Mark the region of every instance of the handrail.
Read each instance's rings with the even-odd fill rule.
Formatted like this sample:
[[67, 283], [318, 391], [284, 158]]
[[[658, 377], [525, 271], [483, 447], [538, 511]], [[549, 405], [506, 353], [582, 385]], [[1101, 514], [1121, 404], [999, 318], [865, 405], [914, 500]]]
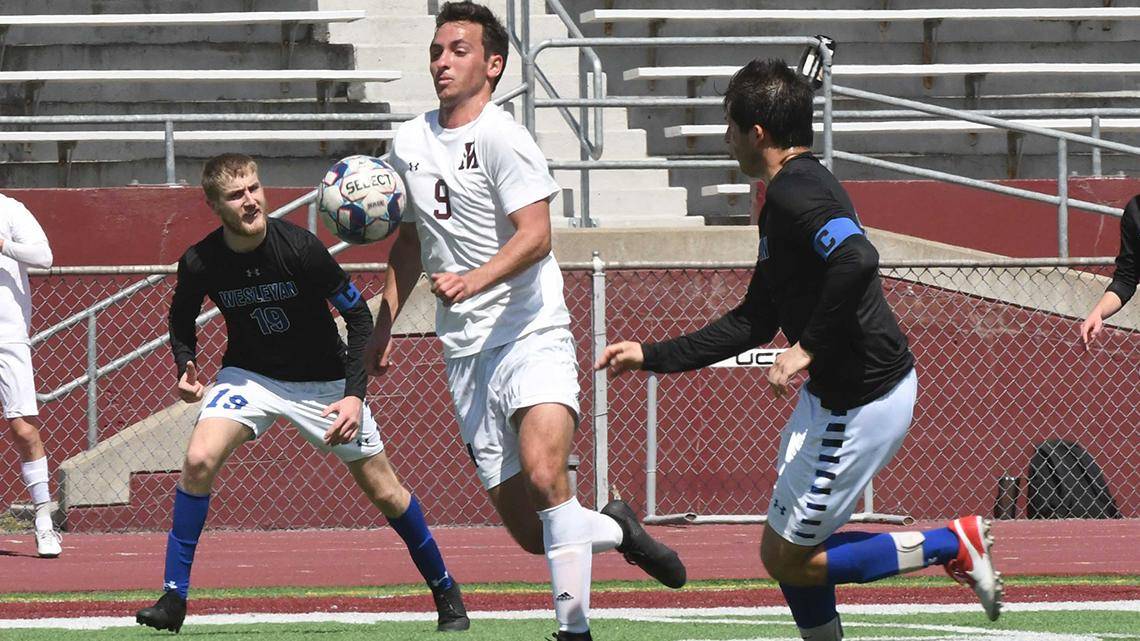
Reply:
[[113, 124], [182, 122], [186, 123], [243, 122], [332, 122], [336, 121], [349, 122], [402, 122], [414, 118], [416, 114], [388, 113], [331, 113], [327, 114], [285, 113], [278, 114], [264, 113], [233, 113], [229, 114], [118, 114], [94, 115], [15, 116], [0, 116], [0, 125], [33, 124], [65, 125], [74, 124], [109, 123]]
[[[594, 121], [594, 136], [597, 142], [592, 144], [585, 132], [585, 127], [565, 108], [559, 108], [559, 112], [577, 139], [584, 153], [596, 159], [601, 156], [603, 149], [602, 115], [600, 109], [596, 110]], [[521, 14], [522, 35], [515, 32], [515, 0], [507, 0], [507, 31], [512, 43], [526, 61], [529, 53], [530, 15], [529, 0], [523, 0]], [[547, 93], [555, 98], [559, 97], [557, 91], [542, 70], [537, 70], [537, 76], [527, 81], [525, 63], [523, 70], [524, 85], [528, 88], [524, 95], [523, 123], [533, 136], [535, 132], [534, 109], [526, 107], [535, 97], [533, 85], [535, 79], [540, 82]], [[592, 49], [586, 48], [583, 53], [589, 59], [594, 72], [594, 96], [604, 95], [604, 87], [601, 60]], [[547, 0], [547, 4], [562, 20], [572, 37], [584, 37], [563, 7], [555, 0]], [[582, 119], [584, 123], [588, 119], [583, 108]]]
[[[31, 339], [31, 345], [35, 345], [41, 343], [54, 335], [83, 321], [92, 314], [99, 312], [145, 288], [153, 285], [162, 280], [163, 276], [153, 276], [142, 280], [106, 298], [34, 335]], [[271, 212], [268, 216], [272, 218], [280, 218], [302, 206], [315, 201], [316, 189]], [[63, 273], [52, 270], [62, 270], [66, 268], [54, 268], [45, 272], [50, 273]], [[166, 267], [176, 269], [177, 261]], [[38, 270], [30, 270], [29, 273], [36, 274]]]

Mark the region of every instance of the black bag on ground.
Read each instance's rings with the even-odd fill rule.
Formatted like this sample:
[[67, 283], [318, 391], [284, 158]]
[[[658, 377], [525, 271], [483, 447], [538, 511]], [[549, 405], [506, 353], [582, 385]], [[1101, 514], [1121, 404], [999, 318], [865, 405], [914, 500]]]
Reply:
[[1086, 450], [1076, 443], [1059, 439], [1050, 439], [1038, 446], [1030, 463], [1027, 488], [1027, 516], [1031, 519], [1091, 518], [1099, 519], [1122, 518], [1102, 471]]

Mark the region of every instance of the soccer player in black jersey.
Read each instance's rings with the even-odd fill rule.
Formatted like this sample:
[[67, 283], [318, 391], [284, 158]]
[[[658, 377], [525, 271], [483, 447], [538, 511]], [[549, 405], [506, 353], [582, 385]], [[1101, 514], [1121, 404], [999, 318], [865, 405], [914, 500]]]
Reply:
[[1120, 229], [1120, 249], [1115, 261], [1115, 269], [1112, 280], [1102, 297], [1094, 307], [1080, 327], [1083, 344], [1087, 350], [1103, 329], [1103, 321], [1118, 312], [1132, 297], [1136, 290], [1138, 279], [1136, 260], [1136, 249], [1140, 239], [1140, 196], [1134, 196], [1125, 207], [1121, 218]]
[[877, 270], [878, 256], [841, 184], [810, 152], [812, 141], [812, 87], [780, 60], [754, 60], [735, 74], [725, 92], [726, 143], [744, 173], [767, 182], [766, 200], [759, 217], [759, 258], [743, 301], [716, 321], [690, 334], [655, 343], [620, 342], [607, 347], [595, 367], [616, 373], [637, 369], [668, 373], [701, 368], [772, 340], [781, 329], [792, 347], [780, 354], [767, 373], [767, 384], [777, 399], [791, 396], [793, 379], [804, 370], [809, 376], [782, 436], [777, 463], [778, 476], [761, 543], [761, 561], [770, 575], [779, 581], [803, 639], [833, 641], [843, 638], [835, 603], [835, 584], [868, 581], [937, 564], [974, 589], [991, 620], [999, 615], [1002, 586], [990, 559], [988, 524], [977, 516], [958, 518], [938, 530], [875, 534], [859, 532], [834, 532], [848, 520], [866, 484], [897, 452], [910, 425], [917, 391], [913, 357], [882, 292]]
[[[206, 519], [213, 480], [231, 453], [244, 443], [266, 432], [278, 417], [290, 421], [315, 447], [340, 457], [359, 486], [407, 544], [413, 561], [430, 586], [439, 615], [437, 630], [465, 630], [470, 626], [457, 584], [448, 573], [416, 498], [401, 485], [384, 451], [378, 428], [364, 402], [367, 381], [361, 353], [373, 327], [372, 317], [360, 292], [316, 237], [298, 226], [267, 217], [268, 207], [254, 160], [242, 154], [224, 154], [207, 161], [201, 181], [208, 203], [223, 225], [187, 250], [181, 258], [169, 316], [171, 346], [178, 372], [177, 394], [188, 404], [204, 401], [191, 437], [174, 499], [173, 524], [168, 538], [163, 595], [155, 605], [137, 612], [138, 623], [179, 632], [185, 616], [191, 564]], [[198, 380], [195, 320], [207, 295], [221, 311], [227, 327], [227, 347], [215, 385], [208, 389]], [[341, 340], [329, 307], [330, 302], [346, 320], [348, 346]]]

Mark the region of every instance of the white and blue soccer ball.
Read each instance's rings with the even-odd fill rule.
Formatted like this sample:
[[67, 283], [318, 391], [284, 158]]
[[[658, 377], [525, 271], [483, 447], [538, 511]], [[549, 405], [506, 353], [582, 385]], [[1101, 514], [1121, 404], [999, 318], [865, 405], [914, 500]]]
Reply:
[[406, 202], [406, 190], [402, 180], [394, 168], [385, 161], [365, 155], [355, 155], [344, 158], [331, 167], [317, 188], [317, 205], [319, 216], [330, 231], [344, 242], [362, 244], [382, 240], [394, 232], [400, 223]]

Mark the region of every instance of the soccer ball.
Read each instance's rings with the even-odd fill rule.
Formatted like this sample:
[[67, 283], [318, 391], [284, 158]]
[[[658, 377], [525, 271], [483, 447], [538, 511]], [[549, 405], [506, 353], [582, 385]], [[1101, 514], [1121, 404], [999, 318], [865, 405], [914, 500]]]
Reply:
[[317, 207], [326, 227], [341, 240], [354, 244], [364, 244], [384, 239], [396, 230], [401, 220], [406, 201], [406, 190], [402, 180], [394, 168], [383, 160], [363, 155], [345, 157], [331, 167], [317, 188]]

